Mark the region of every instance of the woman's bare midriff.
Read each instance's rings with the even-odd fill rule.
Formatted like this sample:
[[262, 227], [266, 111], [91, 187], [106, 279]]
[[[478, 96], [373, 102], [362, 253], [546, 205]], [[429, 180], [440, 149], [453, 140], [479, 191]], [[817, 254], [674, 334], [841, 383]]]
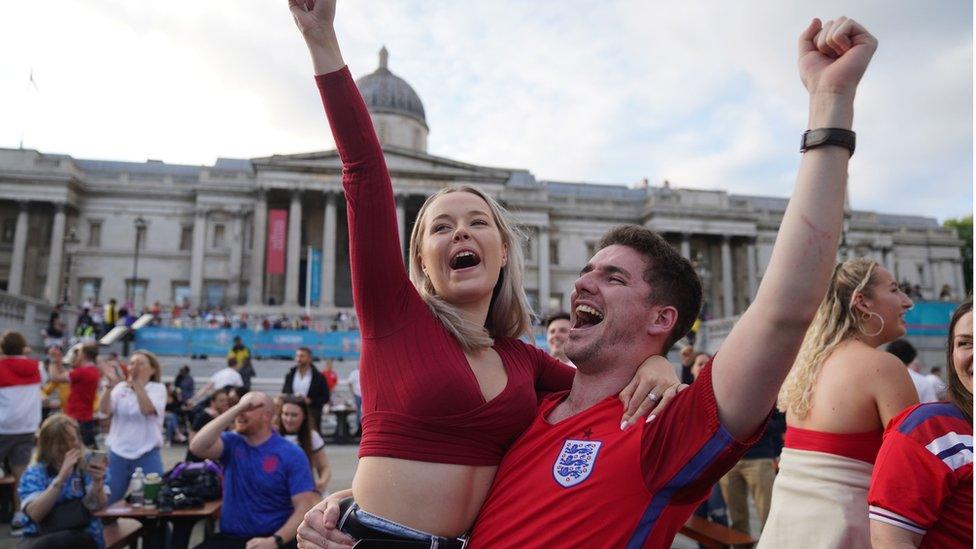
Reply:
[[433, 463], [382, 457], [363, 457], [359, 461], [352, 488], [356, 502], [365, 511], [412, 528], [445, 537], [460, 536], [469, 530], [487, 496], [496, 471], [497, 466], [474, 466]]
[[863, 433], [883, 428], [872, 384], [873, 365], [877, 358], [878, 351], [858, 342], [845, 342], [827, 358], [817, 379], [810, 411], [802, 420], [791, 414], [786, 415], [788, 425], [803, 429], [833, 433]]

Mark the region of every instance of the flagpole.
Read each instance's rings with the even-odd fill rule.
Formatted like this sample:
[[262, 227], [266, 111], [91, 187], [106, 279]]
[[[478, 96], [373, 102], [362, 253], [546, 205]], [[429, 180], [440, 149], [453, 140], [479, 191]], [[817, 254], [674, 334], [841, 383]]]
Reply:
[[[33, 69], [31, 66], [29, 74], [29, 77], [27, 85], [27, 89], [28, 95], [32, 87], [39, 95], [39, 89], [33, 76]], [[23, 120], [20, 134], [19, 149], [23, 151], [24, 145], [24, 138], [26, 130], [27, 120], [25, 114], [25, 119]], [[24, 110], [26, 110], [28, 116], [30, 113], [30, 107]]]

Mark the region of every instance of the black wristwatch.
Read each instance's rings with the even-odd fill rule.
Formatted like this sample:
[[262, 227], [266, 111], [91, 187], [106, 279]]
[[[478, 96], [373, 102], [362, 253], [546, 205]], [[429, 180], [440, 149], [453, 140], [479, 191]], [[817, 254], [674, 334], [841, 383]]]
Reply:
[[281, 548], [286, 545], [283, 538], [279, 535], [274, 533], [273, 538], [275, 540], [277, 548]]
[[838, 146], [847, 149], [852, 157], [855, 148], [856, 134], [850, 130], [839, 128], [817, 128], [819, 129], [808, 130], [802, 134], [800, 151], [803, 152], [818, 147], [829, 145]]

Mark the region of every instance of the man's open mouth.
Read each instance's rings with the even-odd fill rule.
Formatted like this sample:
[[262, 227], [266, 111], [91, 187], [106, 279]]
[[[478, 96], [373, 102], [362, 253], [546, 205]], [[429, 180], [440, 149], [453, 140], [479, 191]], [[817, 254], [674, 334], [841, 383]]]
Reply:
[[575, 310], [576, 318], [573, 328], [575, 329], [592, 327], [600, 323], [604, 318], [603, 314], [592, 307], [587, 305], [578, 305]]
[[452, 257], [450, 261], [450, 268], [453, 270], [457, 270], [464, 269], [476, 266], [481, 263], [481, 259], [475, 252], [468, 250], [461, 250]]

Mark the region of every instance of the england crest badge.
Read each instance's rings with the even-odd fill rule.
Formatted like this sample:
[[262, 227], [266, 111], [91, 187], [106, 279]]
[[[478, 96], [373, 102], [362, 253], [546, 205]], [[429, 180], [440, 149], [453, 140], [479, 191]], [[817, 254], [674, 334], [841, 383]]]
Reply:
[[557, 483], [567, 488], [580, 484], [589, 477], [593, 470], [602, 441], [574, 440], [566, 440], [553, 466], [553, 476]]

